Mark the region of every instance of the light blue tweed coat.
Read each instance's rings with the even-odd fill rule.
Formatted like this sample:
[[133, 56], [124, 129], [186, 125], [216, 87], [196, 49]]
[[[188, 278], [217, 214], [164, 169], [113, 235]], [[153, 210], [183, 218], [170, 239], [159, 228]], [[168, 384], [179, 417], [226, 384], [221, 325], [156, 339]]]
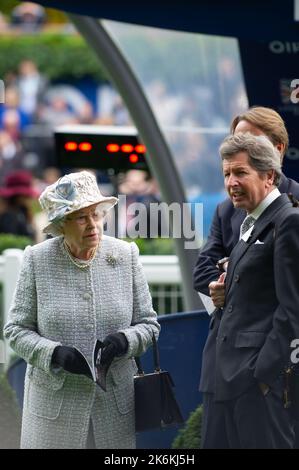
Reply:
[[[133, 375], [136, 369], [133, 357], [142, 354], [150, 344], [153, 332], [158, 337], [160, 327], [156, 318], [147, 284], [138, 256], [138, 249], [134, 243], [127, 243], [111, 237], [104, 236], [95, 259], [87, 269], [80, 269], [70, 261], [63, 247], [63, 237], [58, 237], [25, 249], [23, 263], [10, 312], [9, 320], [4, 329], [5, 336], [16, 353], [27, 361], [28, 365], [26, 374], [21, 443], [21, 448], [85, 448], [91, 418], [97, 448], [135, 448]], [[107, 376], [107, 392], [103, 392], [93, 381], [82, 375], [76, 375], [52, 368], [51, 357], [55, 347], [59, 345], [75, 346], [91, 359], [93, 345], [96, 339], [104, 340], [105, 336], [114, 332], [124, 332], [129, 344], [126, 355], [113, 361]]]

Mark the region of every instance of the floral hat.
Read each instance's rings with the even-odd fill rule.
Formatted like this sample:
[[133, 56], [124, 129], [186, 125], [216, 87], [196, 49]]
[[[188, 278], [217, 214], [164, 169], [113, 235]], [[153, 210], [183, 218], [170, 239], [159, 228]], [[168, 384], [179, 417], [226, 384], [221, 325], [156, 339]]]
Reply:
[[50, 223], [43, 229], [43, 233], [55, 233], [55, 223], [60, 221], [66, 216], [76, 211], [94, 204], [101, 204], [102, 209], [106, 212], [112, 208], [119, 200], [114, 197], [106, 197], [101, 194], [95, 176], [91, 173], [87, 171], [83, 171], [75, 173], [71, 173], [62, 177], [56, 182], [45, 189], [39, 199], [40, 205], [46, 212]]

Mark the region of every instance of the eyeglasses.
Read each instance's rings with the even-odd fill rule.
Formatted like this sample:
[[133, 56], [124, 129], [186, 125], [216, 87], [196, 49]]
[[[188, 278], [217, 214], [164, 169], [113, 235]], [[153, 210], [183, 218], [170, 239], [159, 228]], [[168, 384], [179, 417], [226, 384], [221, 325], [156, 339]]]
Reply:
[[89, 218], [92, 218], [94, 222], [98, 222], [104, 215], [103, 211], [98, 211], [88, 214], [84, 214], [76, 216], [72, 218], [68, 217], [67, 220], [74, 221], [78, 224], [80, 225], [84, 225], [88, 224], [89, 220]]

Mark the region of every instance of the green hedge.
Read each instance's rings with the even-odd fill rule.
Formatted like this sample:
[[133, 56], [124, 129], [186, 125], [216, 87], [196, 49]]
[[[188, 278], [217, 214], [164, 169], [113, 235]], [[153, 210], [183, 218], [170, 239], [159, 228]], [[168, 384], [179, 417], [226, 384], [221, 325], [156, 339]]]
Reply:
[[177, 449], [200, 449], [201, 439], [202, 412], [202, 405], [200, 405], [195, 411], [190, 414], [190, 416], [185, 425], [179, 432], [172, 445], [172, 448]]
[[161, 238], [146, 239], [144, 238], [137, 238], [135, 239], [127, 239], [127, 241], [132, 242], [132, 241], [136, 243], [139, 249], [141, 255], [175, 255], [175, 247], [173, 239]]
[[[121, 49], [128, 52], [128, 60], [138, 72], [138, 78], [147, 83], [160, 77], [162, 81], [166, 80], [175, 90], [178, 85], [184, 89], [185, 85], [196, 84], [200, 81], [206, 85], [213, 79], [221, 57], [234, 57], [235, 50], [229, 39], [200, 35], [180, 34], [165, 36], [140, 33], [139, 29], [131, 28], [129, 33], [121, 34]], [[99, 81], [108, 80], [108, 76], [89, 46], [85, 42], [81, 36], [76, 34], [63, 34], [44, 31], [35, 35], [2, 34], [0, 44], [0, 76], [3, 80], [7, 72], [15, 71], [21, 60], [28, 58], [33, 59], [37, 64], [39, 68], [50, 80], [54, 79], [71, 78], [77, 79], [86, 76], [90, 76]], [[186, 61], [186, 51], [193, 60], [188, 63], [188, 67], [180, 67]]]
[[0, 255], [2, 254], [4, 250], [11, 248], [16, 248], [24, 250], [26, 246], [30, 245], [33, 243], [31, 239], [27, 237], [10, 234], [0, 233]]
[[77, 79], [86, 76], [90, 76], [100, 81], [107, 80], [107, 76], [94, 54], [79, 35], [67, 35], [47, 33], [32, 35], [2, 35], [0, 43], [0, 78], [5, 78], [6, 74], [13, 71], [16, 72], [19, 64], [22, 60], [29, 59], [34, 60], [41, 72], [47, 76], [50, 80], [65, 78], [72, 78]]

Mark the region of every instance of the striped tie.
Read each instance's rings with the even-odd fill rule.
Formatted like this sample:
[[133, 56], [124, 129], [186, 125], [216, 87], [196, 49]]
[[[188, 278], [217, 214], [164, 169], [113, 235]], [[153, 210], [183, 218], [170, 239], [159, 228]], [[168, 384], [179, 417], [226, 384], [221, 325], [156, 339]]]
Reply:
[[244, 219], [244, 220], [242, 224], [241, 223], [240, 234], [240, 238], [253, 226], [255, 222], [255, 218], [253, 216], [249, 215]]

